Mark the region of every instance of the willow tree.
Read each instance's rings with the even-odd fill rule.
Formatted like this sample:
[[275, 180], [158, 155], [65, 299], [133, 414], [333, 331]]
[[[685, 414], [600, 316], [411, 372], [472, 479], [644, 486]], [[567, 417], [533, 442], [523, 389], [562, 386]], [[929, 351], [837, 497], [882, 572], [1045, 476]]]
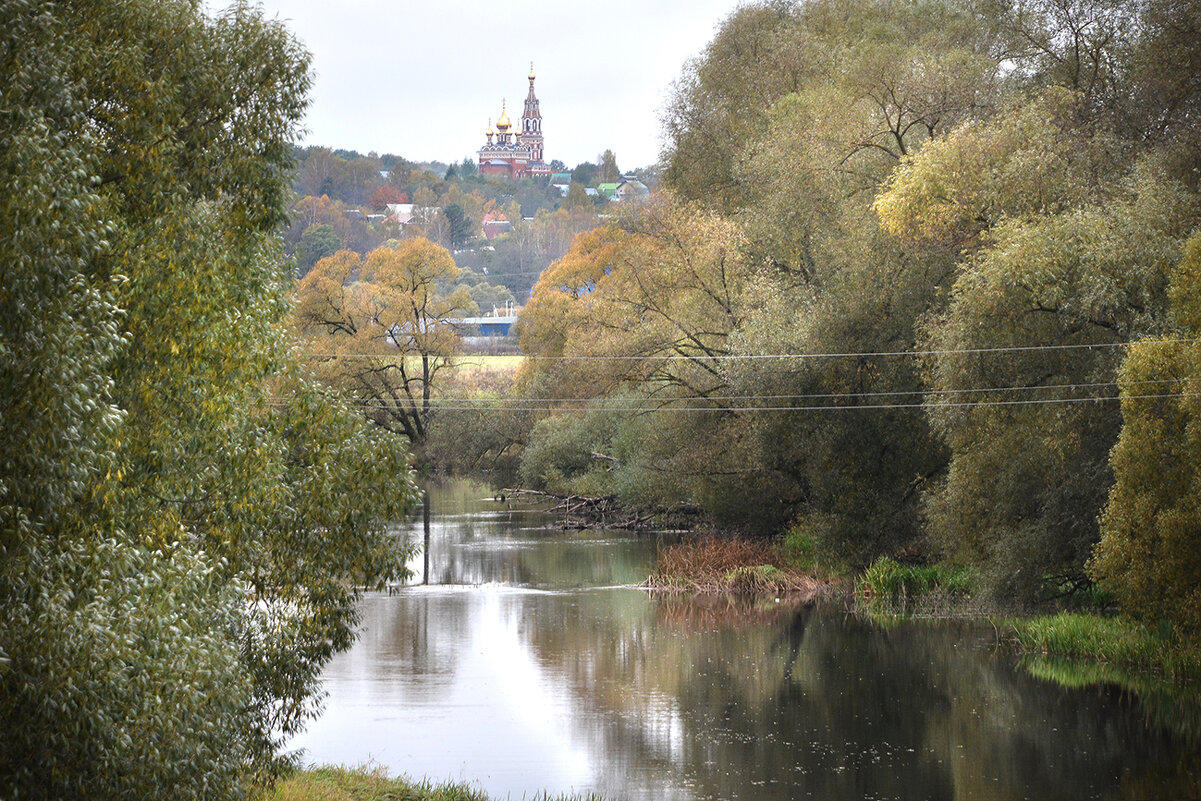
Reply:
[[835, 358], [790, 358], [732, 361], [733, 395], [773, 400], [754, 416], [747, 415], [746, 443], [789, 490], [790, 514], [823, 547], [852, 563], [866, 563], [884, 553], [912, 552], [921, 536], [921, 491], [945, 464], [946, 452], [912, 401], [923, 385], [915, 359], [905, 356], [919, 337], [918, 322], [942, 305], [955, 261], [950, 252], [899, 242], [880, 229], [871, 201], [895, 169], [961, 123], [991, 116], [1006, 87], [998, 59], [1003, 48], [996, 21], [961, 2], [892, 3], [856, 0], [794, 4], [787, 25], [794, 42], [779, 49], [804, 60], [788, 91], [764, 105], [757, 128], [731, 130], [738, 152], [732, 170], [742, 193], [734, 217], [744, 232], [748, 260], [763, 266], [746, 301], [753, 309], [733, 338], [738, 354], [848, 354]]
[[356, 589], [402, 576], [406, 549], [385, 528], [413, 497], [406, 449], [321, 392], [288, 357], [284, 324], [292, 281], [274, 232], [284, 219], [292, 145], [306, 102], [308, 56], [285, 29], [243, 4], [210, 18], [193, 1], [56, 2], [5, 0], [0, 48], [6, 87], [0, 95], [0, 169], [7, 189], [0, 203], [0, 242], [5, 243], [2, 360], [5, 461], [0, 470], [3, 566], [0, 570], [0, 717], [0, 781], [9, 796], [24, 798], [237, 798], [276, 767], [282, 741], [311, 714], [321, 667], [353, 637]]
[[1123, 429], [1110, 458], [1115, 477], [1101, 520], [1101, 537], [1089, 566], [1091, 575], [1118, 596], [1126, 612], [1153, 623], [1163, 618], [1172, 622], [1181, 632], [1195, 636], [1201, 632], [1201, 558], [1196, 547], [1201, 537], [1201, 414], [1195, 384], [1201, 374], [1201, 357], [1196, 340], [1201, 332], [1201, 236], [1192, 236], [1171, 277], [1171, 305], [1174, 328], [1165, 336], [1143, 338], [1131, 345], [1121, 367]]
[[1196, 198], [1181, 184], [1166, 177], [1160, 156], [1147, 156], [1131, 164], [1115, 163], [1108, 157], [1118, 145], [1110, 133], [1083, 118], [1080, 95], [1054, 87], [1015, 104], [996, 122], [963, 126], [901, 168], [876, 204], [886, 228], [902, 237], [951, 244], [962, 252], [946, 310], [927, 319], [924, 367], [932, 394], [926, 403], [933, 425], [952, 451], [947, 475], [926, 493], [932, 538], [946, 553], [983, 566], [989, 589], [999, 598], [1036, 600], [1086, 584], [1085, 562], [1098, 536], [1097, 519], [1112, 480], [1108, 457], [1121, 423], [1113, 389], [1122, 343], [1161, 331], [1166, 324], [1166, 274], [1188, 229]]
[[419, 237], [376, 249], [364, 259], [348, 250], [322, 260], [300, 281], [295, 321], [325, 381], [353, 399], [373, 422], [404, 435], [418, 449], [426, 439], [433, 395], [441, 373], [460, 349], [465, 328], [461, 318], [479, 311], [466, 288], [460, 286], [444, 294], [442, 286], [453, 286], [460, 272], [448, 250]]
[[[543, 421], [533, 430], [521, 470], [535, 484], [554, 478], [564, 490], [577, 478], [589, 483], [589, 491], [619, 492], [627, 502], [667, 505], [683, 501], [699, 504], [724, 522], [742, 521], [745, 513], [767, 508], [748, 487], [763, 487], [763, 471], [737, 443], [745, 427], [728, 395], [727, 360], [731, 353], [730, 335], [744, 322], [743, 295], [752, 272], [742, 253], [743, 241], [735, 225], [714, 213], [665, 193], [620, 216], [606, 227], [578, 236], [569, 252], [542, 275], [519, 321], [519, 339], [529, 359], [521, 377], [527, 395], [559, 401], [557, 417]], [[602, 476], [597, 476], [591, 450], [618, 461], [600, 460]], [[592, 411], [581, 418], [571, 411], [591, 404]]]

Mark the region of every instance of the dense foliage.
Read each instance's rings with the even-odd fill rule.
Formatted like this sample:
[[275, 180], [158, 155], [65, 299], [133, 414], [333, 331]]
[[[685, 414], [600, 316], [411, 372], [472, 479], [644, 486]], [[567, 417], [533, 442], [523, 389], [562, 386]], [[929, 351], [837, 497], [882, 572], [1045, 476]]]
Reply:
[[666, 114], [665, 196], [582, 237], [539, 281], [520, 325], [528, 363], [521, 390], [541, 403], [522, 453], [521, 475], [532, 484], [565, 491], [616, 492], [629, 502], [654, 506], [697, 505], [718, 523], [770, 532], [789, 524], [829, 557], [863, 568], [884, 555], [906, 562], [948, 559], [977, 566], [987, 595], [1010, 603], [1046, 600], [1100, 580], [1133, 609], [1196, 629], [1197, 520], [1189, 469], [1162, 466], [1189, 463], [1196, 329], [1191, 318], [1195, 254], [1182, 248], [1198, 227], [1201, 127], [1198, 123], [1201, 4], [1191, 0], [918, 0], [769, 1], [739, 6], [677, 83]]
[[406, 447], [319, 390], [289, 352], [286, 322], [291, 281], [275, 232], [284, 220], [294, 137], [306, 102], [308, 57], [286, 30], [243, 3], [209, 18], [197, 2], [3, 0], [0, 4], [0, 171], [5, 189], [0, 201], [0, 408], [3, 418], [0, 482], [0, 782], [5, 798], [236, 798], [276, 768], [280, 745], [312, 712], [321, 666], [354, 637], [356, 586], [377, 586], [403, 575], [406, 549], [386, 528], [415, 496]]

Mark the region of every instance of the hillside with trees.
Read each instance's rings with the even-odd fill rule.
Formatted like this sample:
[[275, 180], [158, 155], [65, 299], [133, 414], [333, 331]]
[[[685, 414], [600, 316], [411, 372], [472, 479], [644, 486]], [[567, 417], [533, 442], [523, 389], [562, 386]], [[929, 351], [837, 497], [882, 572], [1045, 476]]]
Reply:
[[[597, 186], [622, 180], [615, 154], [609, 150], [571, 170], [557, 160], [550, 165], [558, 176], [571, 176], [565, 191], [545, 178], [516, 180], [481, 174], [471, 156], [455, 164], [415, 163], [391, 154], [368, 154], [311, 146], [295, 149], [296, 164], [293, 188], [298, 196], [285, 237], [287, 251], [295, 255], [301, 276], [321, 259], [345, 248], [364, 255], [390, 239], [420, 236], [451, 251], [462, 272], [461, 279], [482, 309], [504, 306], [507, 300], [521, 306], [541, 271], [565, 254], [574, 235], [597, 227], [601, 215], [608, 213], [612, 197], [596, 190]], [[629, 176], [655, 186], [655, 170], [638, 169]], [[494, 229], [484, 229], [488, 222], [500, 224]]]

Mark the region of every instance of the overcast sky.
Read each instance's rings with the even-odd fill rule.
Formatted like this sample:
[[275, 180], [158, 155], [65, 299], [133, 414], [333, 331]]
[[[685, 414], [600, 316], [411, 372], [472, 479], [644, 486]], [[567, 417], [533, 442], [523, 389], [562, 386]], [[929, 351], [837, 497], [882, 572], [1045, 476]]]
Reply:
[[[308, 144], [400, 155], [413, 160], [457, 161], [478, 154], [490, 116], [494, 122], [507, 98], [510, 117], [517, 123], [528, 86], [526, 75], [533, 60], [544, 123], [545, 159], [561, 159], [570, 166], [595, 159], [606, 147], [614, 150], [623, 171], [655, 162], [663, 145], [658, 112], [687, 59], [699, 54], [738, 0], [610, 0], [600, 3], [571, 0], [524, 0], [517, 2], [466, 0], [260, 0], [268, 16], [283, 18], [312, 52], [316, 76], [308, 118]], [[209, 0], [209, 7], [222, 7], [220, 0]]]

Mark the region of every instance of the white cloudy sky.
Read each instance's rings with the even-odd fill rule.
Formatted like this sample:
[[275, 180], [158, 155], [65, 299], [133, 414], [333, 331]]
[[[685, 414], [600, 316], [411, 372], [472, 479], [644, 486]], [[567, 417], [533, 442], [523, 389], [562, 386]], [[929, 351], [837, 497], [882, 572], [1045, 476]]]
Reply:
[[[662, 142], [658, 113], [671, 83], [679, 76], [685, 60], [700, 53], [738, 0], [611, 0], [585, 3], [578, 0], [424, 0], [259, 0], [268, 15], [285, 19], [313, 54], [316, 79], [307, 124], [310, 131], [306, 143], [400, 155], [413, 160], [458, 161], [479, 149], [489, 119], [499, 116], [503, 97], [516, 121], [526, 94], [529, 63], [534, 62], [546, 140], [545, 157], [574, 165], [612, 147], [623, 170], [647, 165], [657, 160]], [[209, 7], [222, 7], [220, 0], [208, 0]]]

